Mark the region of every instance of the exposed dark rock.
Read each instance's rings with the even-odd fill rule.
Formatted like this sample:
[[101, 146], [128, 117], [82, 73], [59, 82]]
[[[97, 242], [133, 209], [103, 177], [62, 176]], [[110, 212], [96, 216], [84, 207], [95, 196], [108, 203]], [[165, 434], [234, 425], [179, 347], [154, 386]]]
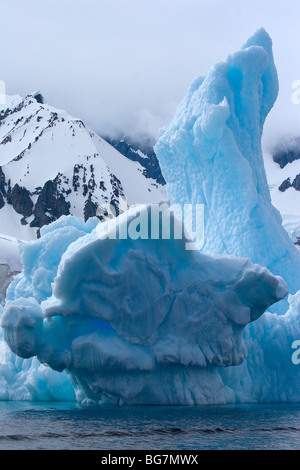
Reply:
[[38, 92], [33, 95], [33, 96], [36, 100], [38, 103], [43, 104], [44, 104], [44, 99], [42, 94]]
[[292, 185], [289, 177], [288, 179], [284, 180], [281, 184], [278, 189], [279, 189], [279, 191], [283, 192], [287, 190], [288, 188], [292, 187]]
[[296, 189], [294, 190], [300, 191], [300, 174], [298, 174], [295, 178], [292, 184], [292, 186]]
[[5, 203], [4, 199], [1, 192], [0, 193], [0, 209], [2, 209], [4, 207]]
[[33, 207], [33, 203], [30, 196], [30, 192], [24, 187], [21, 187], [17, 184], [15, 184], [11, 192], [10, 197], [10, 202], [17, 213], [23, 215], [26, 219], [26, 217], [30, 217], [32, 214]]
[[0, 121], [4, 120], [9, 114], [11, 114], [12, 111], [8, 108], [5, 110], [1, 110], [0, 115]]
[[91, 194], [86, 201], [85, 203], [84, 210], [84, 218], [86, 222], [89, 218], [94, 217], [97, 215], [97, 204], [92, 201], [91, 198]]
[[80, 128], [83, 128], [81, 127], [85, 128], [85, 125], [83, 121], [81, 120], [75, 120], [77, 121], [74, 121], [78, 123]]
[[83, 176], [82, 180], [85, 185], [86, 181], [86, 169], [84, 166], [83, 171]]
[[90, 165], [90, 170], [91, 176], [89, 180], [87, 182], [87, 171], [86, 167], [82, 164], [74, 164], [72, 183], [74, 191], [77, 192], [79, 189], [81, 185], [81, 181], [82, 181], [83, 193], [84, 197], [86, 195], [88, 191], [94, 192], [97, 187], [96, 181], [95, 180], [94, 169], [93, 165]]
[[70, 203], [66, 201], [63, 195], [58, 192], [57, 185], [56, 181], [48, 180], [45, 184], [39, 196], [33, 212], [35, 217], [29, 226], [34, 227], [42, 227], [43, 225], [47, 225], [57, 219], [63, 215], [70, 215]]
[[290, 178], [288, 178], [282, 182], [278, 189], [282, 192], [286, 191], [288, 188], [293, 187], [295, 190], [300, 191], [300, 174], [298, 174], [294, 179], [292, 183], [291, 184]]
[[83, 196], [86, 196], [88, 192], [88, 188], [87, 184], [83, 184]]
[[112, 186], [112, 191], [113, 195], [110, 202], [111, 205], [114, 206], [116, 213], [117, 217], [119, 214], [119, 210], [120, 198], [125, 197], [124, 191], [122, 185], [120, 181], [115, 175], [111, 174], [110, 175], [110, 182]]
[[6, 194], [6, 188], [5, 188], [6, 186], [5, 175], [3, 171], [1, 165], [0, 167], [0, 191], [5, 198]]
[[[47, 128], [50, 128], [54, 126], [55, 124], [55, 120], [56, 122], [59, 118], [58, 117], [58, 113], [56, 112], [51, 112], [50, 119], [48, 121], [49, 124], [48, 124]], [[41, 134], [40, 135], [41, 137]]]
[[12, 141], [11, 135], [10, 134], [6, 136], [1, 143], [1, 145], [5, 145], [7, 143]]
[[6, 194], [7, 202], [8, 204], [12, 204], [11, 199], [11, 181], [9, 178], [7, 185], [7, 190]]
[[[160, 184], [165, 185], [166, 183], [161, 171], [160, 165], [155, 153], [151, 144], [147, 142], [145, 143], [138, 143], [133, 141], [128, 137], [123, 137], [119, 139], [113, 139], [108, 137], [104, 137], [107, 142], [109, 143], [117, 150], [126, 157], [131, 160], [139, 162], [144, 169], [143, 173], [145, 177], [154, 179]], [[143, 158], [138, 152], [139, 149], [148, 158]]]
[[115, 175], [111, 173], [110, 176], [110, 182], [112, 186], [113, 193], [118, 199], [120, 196], [124, 196], [124, 193], [122, 185], [120, 181]]
[[283, 139], [274, 151], [273, 154], [273, 159], [276, 164], [277, 162], [282, 169], [289, 163], [291, 163], [296, 160], [300, 159], [300, 137], [295, 137], [291, 140]]
[[24, 155], [26, 150], [23, 150], [22, 152], [13, 159], [13, 161], [18, 161], [22, 159]]
[[275, 154], [273, 157], [274, 162], [279, 164], [280, 167], [283, 168], [289, 163], [291, 163], [296, 160], [300, 159], [300, 149], [296, 150], [292, 149], [287, 149], [286, 151], [282, 151]]
[[78, 190], [80, 186], [80, 180], [79, 173], [80, 169], [83, 169], [83, 165], [81, 164], [75, 164], [74, 167], [73, 171], [73, 175], [72, 184], [75, 192], [78, 191]]
[[106, 187], [105, 186], [104, 181], [100, 181], [99, 188], [103, 191], [107, 191]]
[[88, 189], [92, 191], [93, 193], [96, 187], [96, 183], [94, 178], [93, 176], [89, 179], [88, 184]]

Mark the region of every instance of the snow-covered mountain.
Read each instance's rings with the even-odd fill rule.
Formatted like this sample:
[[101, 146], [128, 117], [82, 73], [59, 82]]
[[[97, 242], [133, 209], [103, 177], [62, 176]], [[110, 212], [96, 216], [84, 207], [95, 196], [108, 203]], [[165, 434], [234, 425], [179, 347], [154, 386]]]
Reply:
[[106, 141], [90, 129], [79, 119], [71, 117], [66, 111], [57, 109], [45, 103], [42, 94], [37, 92], [23, 98], [19, 96], [6, 96], [6, 105], [0, 105], [0, 233], [28, 240], [36, 238], [42, 226], [50, 223], [63, 215], [69, 214], [83, 217], [85, 220], [95, 215], [100, 204], [112, 204], [119, 211], [119, 197], [126, 197], [128, 206], [137, 203], [158, 202], [165, 198], [164, 186], [156, 179], [145, 173], [145, 168], [138, 162], [125, 157]]
[[264, 151], [264, 162], [270, 191], [273, 205], [280, 211], [283, 221], [283, 225], [298, 248], [300, 248], [300, 136], [287, 136], [283, 138], [271, 148]]

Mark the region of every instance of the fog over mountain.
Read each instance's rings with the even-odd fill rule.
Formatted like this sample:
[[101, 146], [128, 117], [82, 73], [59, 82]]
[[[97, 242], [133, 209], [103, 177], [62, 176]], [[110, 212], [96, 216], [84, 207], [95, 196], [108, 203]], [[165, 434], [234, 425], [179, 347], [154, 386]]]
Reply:
[[81, 119], [95, 131], [105, 135], [125, 134], [142, 136], [150, 134], [156, 141], [161, 127], [168, 125], [189, 83], [200, 74], [206, 75], [212, 65], [226, 58], [230, 51], [235, 50], [257, 29], [264, 27], [272, 37], [274, 53], [280, 84], [279, 97], [266, 123], [264, 141], [266, 145], [272, 145], [274, 138], [300, 129], [300, 106], [292, 103], [292, 84], [300, 78], [300, 65], [299, 54], [300, 32], [299, 28], [300, 4], [298, 0], [242, 0], [151, 0], [17, 0], [1, 0], [2, 33], [1, 64], [0, 79], [6, 83], [7, 94], [24, 96], [40, 88], [47, 101], [57, 108], [67, 109], [70, 114]]

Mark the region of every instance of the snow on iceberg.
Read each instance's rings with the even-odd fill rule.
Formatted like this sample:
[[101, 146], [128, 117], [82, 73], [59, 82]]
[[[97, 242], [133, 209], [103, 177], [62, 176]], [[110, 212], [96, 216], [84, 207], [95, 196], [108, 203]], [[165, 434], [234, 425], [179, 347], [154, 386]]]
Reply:
[[[272, 205], [264, 167], [261, 145], [261, 140], [264, 122], [276, 99], [278, 91], [278, 80], [272, 52], [272, 42], [265, 30], [261, 29], [252, 36], [240, 50], [225, 61], [214, 66], [205, 78], [201, 77], [195, 80], [182, 101], [172, 122], [161, 134], [155, 148], [167, 185], [168, 196], [173, 204], [205, 204], [205, 224], [204, 243], [199, 247], [204, 252], [218, 254], [230, 254], [240, 257], [247, 257], [252, 261], [268, 268], [271, 272], [284, 278], [288, 285], [290, 293], [295, 294], [300, 288], [300, 254], [295, 247], [283, 227], [280, 214]], [[191, 221], [186, 217], [185, 223], [192, 234]], [[282, 313], [288, 309], [286, 301], [281, 308]]]
[[175, 237], [183, 223], [164, 204], [162, 223], [170, 222], [170, 238], [151, 238], [153, 220], [150, 206], [135, 207], [116, 218], [102, 223], [78, 237], [78, 220], [70, 216], [62, 218], [42, 230], [42, 238], [24, 245], [22, 251], [23, 270], [9, 289], [2, 323], [5, 338], [13, 353], [25, 358], [35, 356], [39, 363], [48, 365], [55, 371], [67, 371], [78, 397], [84, 396], [97, 401], [108, 399], [118, 403], [137, 404], [190, 405], [226, 402], [229, 390], [223, 383], [219, 368], [241, 364], [247, 353], [242, 336], [244, 326], [258, 319], [269, 306], [287, 295], [287, 286], [282, 279], [248, 260], [231, 257], [208, 256], [197, 250], [187, 250], [185, 233], [181, 238]]

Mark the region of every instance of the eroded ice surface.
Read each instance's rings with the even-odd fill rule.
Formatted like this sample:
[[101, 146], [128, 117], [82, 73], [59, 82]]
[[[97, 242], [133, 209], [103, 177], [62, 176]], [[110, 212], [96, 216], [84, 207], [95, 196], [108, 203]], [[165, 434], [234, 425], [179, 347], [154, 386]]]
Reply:
[[[261, 145], [261, 140], [264, 122], [276, 99], [278, 91], [278, 80], [272, 52], [272, 42], [265, 30], [258, 30], [240, 50], [212, 68], [205, 78], [201, 77], [195, 80], [182, 101], [172, 122], [162, 133], [155, 149], [158, 158], [167, 183], [167, 191], [172, 204], [203, 204], [205, 208], [205, 231], [202, 251], [217, 254], [232, 254], [239, 257], [249, 257], [253, 262], [267, 267], [272, 272], [283, 277], [287, 282], [290, 292], [294, 294], [300, 289], [300, 255], [284, 229], [279, 212], [272, 205], [264, 167]], [[192, 221], [186, 218], [185, 223], [190, 230]], [[286, 303], [282, 311], [288, 308]]]
[[[147, 239], [151, 232], [151, 206], [141, 206], [123, 214], [116, 219], [100, 224], [89, 233], [79, 237], [62, 252], [63, 234], [71, 241], [70, 230], [78, 235], [77, 219], [66, 217], [48, 227], [40, 240], [23, 246], [22, 256], [24, 269], [9, 290], [2, 324], [6, 341], [14, 353], [24, 358], [35, 356], [56, 371], [67, 370], [84, 395], [95, 400], [109, 398], [120, 403], [185, 404], [225, 403], [228, 392], [216, 367], [241, 364], [247, 352], [242, 336], [244, 327], [261, 316], [271, 304], [283, 298], [287, 293], [286, 283], [279, 277], [274, 276], [266, 269], [252, 264], [249, 260], [230, 257], [214, 257], [202, 254], [197, 250], [186, 250], [186, 238], [175, 239], [174, 234], [182, 225], [165, 206], [171, 221], [170, 239]], [[117, 221], [117, 234], [134, 233], [138, 213], [140, 225], [138, 239], [113, 237]]]
[[[226, 401], [255, 402], [300, 401], [300, 369], [291, 360], [293, 342], [300, 339], [299, 303], [300, 275], [300, 255], [285, 231], [278, 211], [272, 206], [262, 157], [261, 142], [264, 122], [276, 99], [278, 90], [278, 80], [272, 52], [272, 41], [263, 28], [253, 35], [240, 51], [230, 56], [226, 61], [214, 66], [205, 78], [196, 79], [180, 105], [174, 119], [162, 133], [155, 149], [168, 185], [168, 193], [172, 204], [205, 204], [205, 235], [202, 251], [248, 257], [253, 261], [269, 268], [272, 273], [281, 275], [287, 283], [291, 296], [286, 300], [275, 305], [269, 310], [281, 315], [268, 313], [245, 329], [244, 336], [248, 351], [248, 358], [241, 366], [221, 370], [223, 381], [230, 391]], [[191, 225], [187, 218], [186, 225]]]

